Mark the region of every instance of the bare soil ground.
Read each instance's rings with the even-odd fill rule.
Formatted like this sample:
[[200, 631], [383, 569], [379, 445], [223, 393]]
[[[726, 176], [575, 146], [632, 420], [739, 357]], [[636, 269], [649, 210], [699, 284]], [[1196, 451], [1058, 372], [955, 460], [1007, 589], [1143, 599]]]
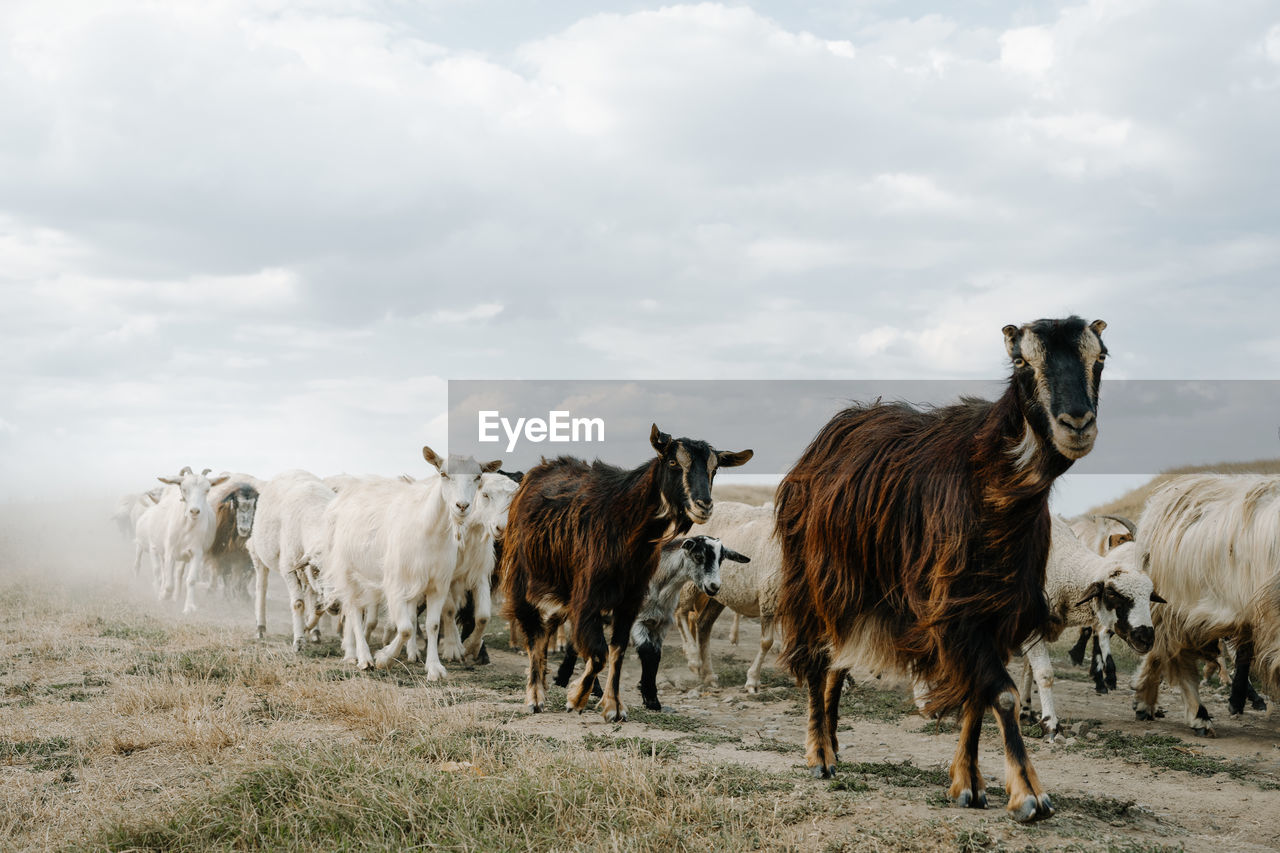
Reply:
[[[332, 638], [295, 656], [287, 639], [287, 605], [273, 599], [268, 639], [255, 641], [250, 604], [205, 598], [200, 613], [184, 619], [173, 602], [155, 603], [146, 584], [132, 579], [125, 547], [96, 535], [60, 542], [57, 555], [25, 535], [48, 530], [32, 521], [20, 537], [5, 527], [0, 539], [0, 849], [400, 849], [417, 846], [459, 850], [566, 849], [965, 850], [1272, 850], [1280, 847], [1280, 753], [1276, 719], [1256, 712], [1230, 719], [1220, 689], [1204, 695], [1221, 736], [1201, 741], [1182, 724], [1182, 699], [1170, 687], [1161, 695], [1168, 719], [1134, 723], [1126, 681], [1134, 660], [1120, 655], [1121, 689], [1103, 697], [1056, 648], [1058, 707], [1078, 736], [1064, 744], [1032, 743], [1033, 759], [1058, 808], [1055, 818], [1028, 828], [1010, 823], [997, 790], [990, 811], [956, 810], [945, 803], [945, 769], [956, 744], [953, 730], [913, 714], [906, 684], [864, 676], [845, 695], [841, 721], [842, 767], [835, 782], [812, 781], [803, 766], [804, 696], [769, 660], [762, 693], [748, 696], [740, 687], [759, 640], [756, 623], [744, 619], [740, 644], [727, 644], [728, 618], [717, 626], [713, 646], [721, 688], [699, 691], [673, 631], [662, 666], [663, 713], [644, 712], [637, 693], [638, 666], [631, 656], [623, 676], [632, 721], [612, 726], [593, 713], [528, 715], [523, 708], [523, 657], [507, 649], [503, 625], [490, 630], [491, 665], [466, 670], [455, 664], [446, 683], [427, 684], [418, 665], [365, 674], [343, 663]], [[981, 751], [982, 768], [994, 790], [1002, 783], [1003, 763], [991, 723]]]

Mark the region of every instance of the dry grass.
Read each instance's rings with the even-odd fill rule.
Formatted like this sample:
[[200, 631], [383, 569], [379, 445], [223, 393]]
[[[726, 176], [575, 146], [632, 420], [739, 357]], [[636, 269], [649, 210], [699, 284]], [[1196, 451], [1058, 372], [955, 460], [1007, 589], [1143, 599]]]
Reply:
[[1137, 521], [1151, 493], [1158, 487], [1173, 477], [1181, 475], [1199, 473], [1241, 474], [1245, 473], [1268, 474], [1280, 474], [1280, 459], [1265, 459], [1250, 462], [1224, 463], [1174, 468], [1161, 473], [1145, 484], [1130, 491], [1116, 499], [1094, 507], [1087, 512], [1091, 514], [1103, 514], [1118, 515]]

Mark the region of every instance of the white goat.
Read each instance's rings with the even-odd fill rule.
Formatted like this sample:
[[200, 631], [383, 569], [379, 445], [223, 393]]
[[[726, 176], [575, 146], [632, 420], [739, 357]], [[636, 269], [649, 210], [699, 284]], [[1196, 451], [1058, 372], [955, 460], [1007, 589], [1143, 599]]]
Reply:
[[166, 511], [160, 507], [166, 491], [177, 491], [175, 486], [164, 486], [159, 488], [156, 501], [142, 511], [135, 523], [134, 531], [135, 551], [134, 572], [135, 578], [139, 573], [142, 565], [143, 555], [147, 556], [152, 576], [153, 587], [158, 597], [162, 597], [164, 585], [163, 568], [163, 552], [167, 521]]
[[325, 511], [337, 494], [314, 474], [300, 470], [291, 470], [278, 475], [262, 487], [258, 497], [252, 532], [246, 546], [256, 574], [255, 606], [258, 638], [266, 636], [266, 593], [270, 572], [277, 572], [285, 582], [291, 604], [294, 650], [300, 650], [307, 631], [314, 629], [325, 598], [317, 592], [316, 576], [325, 550], [327, 534]]
[[[462, 529], [462, 537], [448, 601], [442, 613], [443, 634], [439, 651], [443, 659], [473, 661], [478, 656], [492, 609], [492, 579], [496, 563], [495, 542], [500, 540], [506, 524], [508, 509], [519, 487], [516, 481], [501, 473], [484, 473], [481, 478], [472, 509]], [[456, 616], [469, 591], [472, 595], [474, 626], [464, 646], [460, 638]]]
[[[1113, 548], [1106, 556], [1099, 556], [1076, 537], [1067, 522], [1056, 516], [1051, 521], [1051, 545], [1046, 567], [1046, 594], [1057, 631], [1065, 628], [1096, 624], [1109, 633], [1113, 631], [1140, 653], [1150, 650], [1154, 639], [1151, 604], [1164, 601], [1154, 591], [1151, 579], [1138, 568], [1136, 546], [1130, 541]], [[1021, 680], [1022, 714], [1031, 718], [1031, 683], [1033, 674], [1040, 693], [1042, 730], [1050, 740], [1059, 734], [1059, 726], [1051, 691], [1054, 679], [1047, 643], [1051, 637], [1037, 639], [1024, 645], [1022, 651], [1025, 661]]]
[[1197, 663], [1222, 640], [1235, 639], [1237, 647], [1236, 671], [1228, 704], [1231, 714], [1241, 713], [1249, 690], [1249, 670], [1255, 655], [1273, 682], [1280, 667], [1280, 476], [1203, 474], [1174, 477], [1152, 492], [1138, 523], [1137, 544], [1141, 561], [1170, 604], [1156, 613], [1156, 644], [1134, 676], [1136, 717], [1143, 721], [1155, 717], [1162, 674], [1181, 688], [1188, 725], [1200, 736], [1215, 736], [1210, 715], [1199, 699]]
[[162, 495], [165, 487], [161, 486], [144, 492], [127, 494], [123, 496], [118, 500], [116, 509], [112, 516], [122, 534], [127, 537], [134, 536], [138, 520], [145, 511], [157, 503]]
[[206, 554], [213, 543], [216, 523], [213, 511], [207, 499], [210, 488], [224, 481], [226, 474], [208, 480], [209, 468], [197, 475], [188, 466], [176, 477], [158, 477], [160, 481], [178, 487], [174, 490], [166, 490], [156, 508], [162, 516], [155, 523], [164, 525], [162, 560], [163, 587], [160, 598], [177, 598], [179, 585], [185, 586], [185, 602], [183, 612], [190, 613], [196, 610], [194, 598], [195, 584], [201, 578]]
[[[341, 603], [344, 615], [344, 652], [362, 668], [386, 667], [407, 643], [409, 660], [417, 660], [417, 645], [414, 639], [418, 603], [425, 600], [426, 668], [428, 681], [444, 677], [447, 673], [440, 661], [438, 639], [443, 609], [449, 601], [464, 524], [483, 474], [499, 469], [500, 460], [481, 465], [471, 457], [451, 455], [447, 464], [428, 447], [423, 447], [423, 456], [440, 474], [414, 482], [399, 480], [357, 482], [343, 487], [326, 512], [329, 549], [320, 573]], [[366, 638], [365, 609], [376, 606], [383, 599], [398, 633], [373, 657]]]
[[701, 533], [719, 538], [727, 546], [750, 557], [751, 563], [723, 565], [721, 569], [721, 589], [713, 599], [692, 585], [685, 585], [676, 612], [676, 621], [681, 631], [684, 649], [690, 668], [705, 686], [717, 686], [718, 681], [712, 669], [709, 650], [711, 629], [722, 610], [726, 607], [743, 616], [759, 618], [761, 625], [760, 649], [747, 672], [745, 690], [751, 694], [759, 691], [761, 666], [774, 641], [774, 615], [776, 610], [781, 566], [781, 551], [773, 536], [774, 520], [772, 503], [759, 507], [730, 501], [717, 501], [710, 521], [693, 528]]

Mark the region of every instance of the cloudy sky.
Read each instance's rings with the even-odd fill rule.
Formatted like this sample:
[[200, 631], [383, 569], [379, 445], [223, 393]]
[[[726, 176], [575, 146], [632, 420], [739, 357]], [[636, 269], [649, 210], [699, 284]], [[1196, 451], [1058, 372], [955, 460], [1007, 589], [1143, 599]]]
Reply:
[[320, 471], [419, 471], [421, 443], [444, 444], [447, 378], [991, 378], [1005, 373], [1001, 325], [1068, 313], [1107, 319], [1113, 378], [1279, 378], [1280, 167], [1280, 10], [1266, 2], [965, 3], [857, 2], [681, 5], [372, 0], [365, 2], [7, 0], [0, 12], [0, 499], [125, 488], [186, 464], [269, 473], [296, 465]]

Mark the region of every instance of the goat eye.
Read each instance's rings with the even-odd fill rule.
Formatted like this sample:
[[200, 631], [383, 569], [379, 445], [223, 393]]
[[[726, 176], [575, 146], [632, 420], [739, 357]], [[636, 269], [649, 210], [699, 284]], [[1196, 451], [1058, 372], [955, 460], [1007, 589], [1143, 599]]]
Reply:
[[1017, 368], [1022, 368], [1026, 366], [1026, 362], [1023, 358], [1018, 358], [1014, 360], [1014, 366]]
[[668, 465], [673, 468], [679, 467], [678, 461], [674, 459], [668, 460]]
[[1098, 356], [1097, 360], [1100, 362], [1104, 362], [1107, 358], [1107, 354], [1105, 353], [1100, 353]]

